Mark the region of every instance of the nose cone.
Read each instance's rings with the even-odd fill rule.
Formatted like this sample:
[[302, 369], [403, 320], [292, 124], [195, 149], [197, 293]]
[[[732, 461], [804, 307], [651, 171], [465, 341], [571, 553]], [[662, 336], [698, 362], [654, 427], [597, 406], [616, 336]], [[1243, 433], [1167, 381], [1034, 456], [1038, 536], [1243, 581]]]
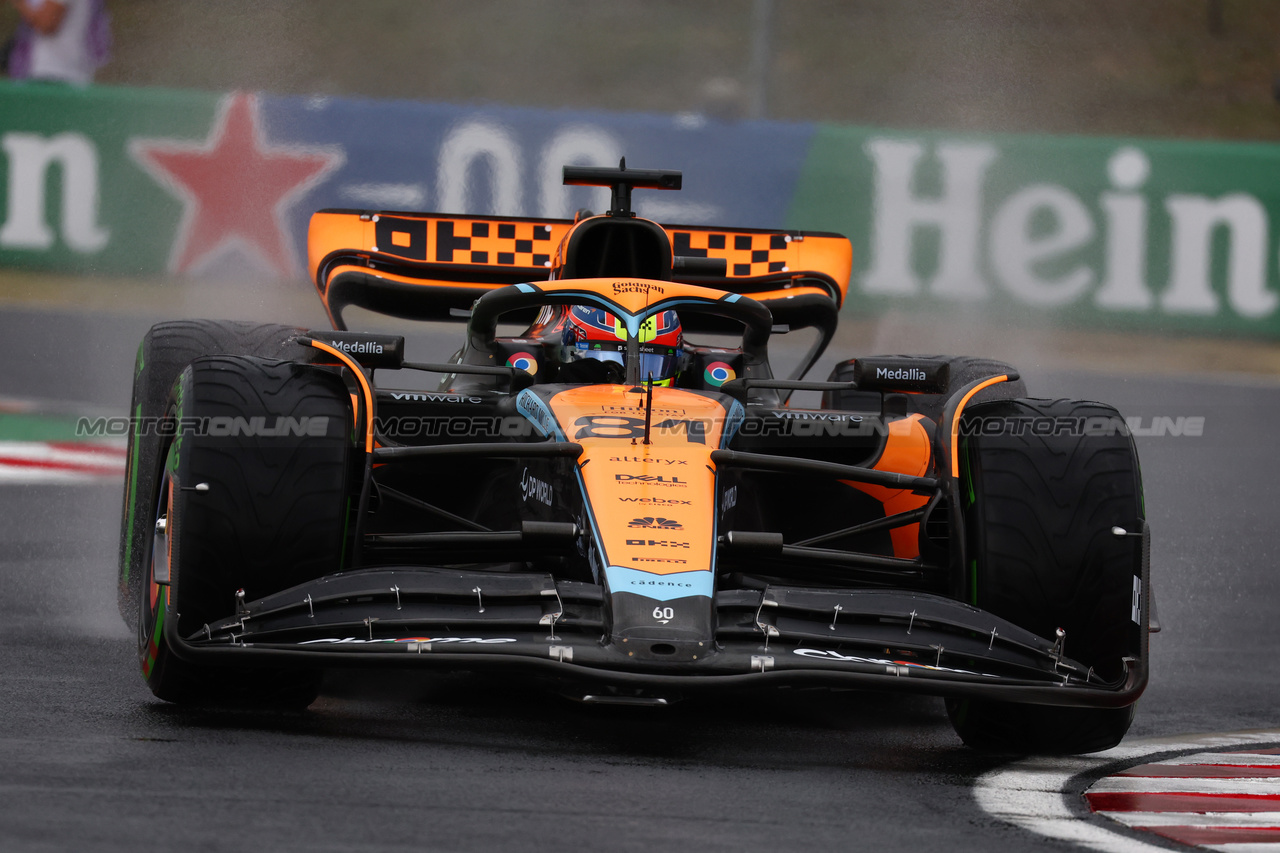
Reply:
[[[610, 644], [613, 651], [634, 661], [691, 662], [706, 659], [713, 651], [714, 616], [711, 595], [689, 595], [667, 599], [659, 599], [624, 591], [611, 593], [610, 598], [612, 620], [609, 626]], [[711, 572], [703, 571], [695, 574], [709, 576]], [[610, 571], [609, 576], [615, 578], [618, 572]], [[681, 578], [677, 575], [666, 578]]]
[[711, 654], [714, 631], [713, 607], [716, 512], [716, 471], [709, 454], [719, 446], [727, 412], [716, 397], [673, 388], [653, 388], [651, 406], [646, 406], [646, 395], [624, 385], [575, 387], [554, 395], [549, 404], [566, 437], [583, 445], [579, 471], [608, 596], [608, 646], [634, 662], [696, 662]]

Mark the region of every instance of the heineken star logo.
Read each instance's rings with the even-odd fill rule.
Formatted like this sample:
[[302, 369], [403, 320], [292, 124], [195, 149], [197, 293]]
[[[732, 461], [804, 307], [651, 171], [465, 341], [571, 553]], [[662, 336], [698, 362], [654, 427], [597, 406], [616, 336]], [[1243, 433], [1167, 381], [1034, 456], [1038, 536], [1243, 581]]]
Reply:
[[288, 214], [295, 203], [346, 159], [340, 147], [308, 148], [269, 142], [262, 125], [260, 100], [255, 95], [238, 93], [222, 98], [208, 135], [203, 139], [133, 138], [128, 146], [132, 156], [147, 173], [183, 202], [183, 213], [167, 264], [171, 273], [198, 273], [216, 260], [234, 252], [284, 278], [299, 275], [298, 254], [288, 226]]

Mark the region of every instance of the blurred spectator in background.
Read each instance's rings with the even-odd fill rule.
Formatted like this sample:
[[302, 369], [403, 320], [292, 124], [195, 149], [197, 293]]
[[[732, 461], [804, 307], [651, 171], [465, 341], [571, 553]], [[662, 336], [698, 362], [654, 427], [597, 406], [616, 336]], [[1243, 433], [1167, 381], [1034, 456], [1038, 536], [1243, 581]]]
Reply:
[[8, 0], [20, 15], [21, 24], [7, 48], [5, 67], [9, 78], [58, 81], [82, 85], [92, 82], [95, 72], [109, 59], [111, 44], [110, 22], [102, 0]]

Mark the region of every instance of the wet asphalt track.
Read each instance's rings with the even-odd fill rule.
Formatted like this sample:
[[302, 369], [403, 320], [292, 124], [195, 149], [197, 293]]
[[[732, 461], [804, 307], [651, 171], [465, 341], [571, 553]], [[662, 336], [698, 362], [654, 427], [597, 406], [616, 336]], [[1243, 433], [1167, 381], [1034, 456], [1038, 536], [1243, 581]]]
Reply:
[[[584, 708], [547, 695], [470, 677], [335, 678], [311, 711], [298, 715], [183, 710], [153, 700], [137, 672], [133, 640], [116, 613], [113, 583], [121, 487], [116, 485], [0, 487], [0, 769], [0, 850], [23, 850], [727, 850], [983, 850], [1062, 849], [981, 813], [969, 789], [974, 777], [1000, 762], [964, 749], [947, 724], [939, 699], [857, 694], [780, 695], [751, 702], [702, 702], [653, 711]], [[1164, 632], [1153, 638], [1153, 679], [1131, 734], [1150, 735], [1271, 727], [1280, 723], [1280, 611], [1276, 509], [1280, 507], [1279, 384], [1198, 377], [1153, 379], [1050, 372], [1023, 365], [1033, 393], [1105, 399], [1129, 416], [1205, 416], [1204, 437], [1139, 439], [1153, 539], [1153, 579]], [[6, 309], [0, 313], [0, 396], [83, 402], [124, 413], [134, 349], [147, 320]], [[411, 351], [413, 358], [440, 358], [448, 351]]]

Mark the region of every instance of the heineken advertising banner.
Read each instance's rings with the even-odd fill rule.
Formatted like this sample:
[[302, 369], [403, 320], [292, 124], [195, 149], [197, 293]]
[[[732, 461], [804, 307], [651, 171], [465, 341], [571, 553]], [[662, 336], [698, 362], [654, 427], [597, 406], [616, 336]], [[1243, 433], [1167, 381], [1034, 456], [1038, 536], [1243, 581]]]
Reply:
[[686, 175], [683, 192], [637, 192], [636, 207], [643, 215], [675, 223], [727, 222], [763, 228], [784, 222], [813, 128], [775, 123], [742, 128], [681, 117], [485, 108], [403, 102], [235, 94], [225, 95], [105, 87], [82, 89], [42, 85], [0, 84], [0, 199], [0, 266], [137, 274], [197, 275], [249, 268], [278, 277], [301, 276], [307, 222], [314, 209], [336, 207], [560, 217], [571, 218], [578, 208], [606, 209], [609, 201], [606, 189], [561, 186], [563, 164], [616, 165], [625, 154], [634, 167], [682, 168]]
[[301, 277], [307, 218], [315, 208], [336, 207], [568, 217], [578, 208], [604, 209], [604, 190], [561, 187], [560, 168], [566, 163], [612, 165], [624, 154], [634, 167], [683, 169], [684, 191], [636, 193], [640, 214], [669, 223], [840, 231], [852, 238], [856, 257], [847, 310], [916, 309], [1150, 329], [1280, 337], [1280, 148], [1272, 145], [1074, 137], [976, 136], [772, 122], [721, 123], [694, 116], [659, 116], [360, 100], [0, 83], [0, 266], [129, 275]]
[[1280, 334], [1280, 145], [1066, 137], [998, 136], [968, 137], [826, 126], [816, 131], [788, 217], [790, 227], [836, 229], [853, 239], [856, 260], [850, 304], [865, 307], [910, 304], [953, 311], [959, 306], [1014, 316], [1045, 313], [1083, 323], [1209, 333]]

